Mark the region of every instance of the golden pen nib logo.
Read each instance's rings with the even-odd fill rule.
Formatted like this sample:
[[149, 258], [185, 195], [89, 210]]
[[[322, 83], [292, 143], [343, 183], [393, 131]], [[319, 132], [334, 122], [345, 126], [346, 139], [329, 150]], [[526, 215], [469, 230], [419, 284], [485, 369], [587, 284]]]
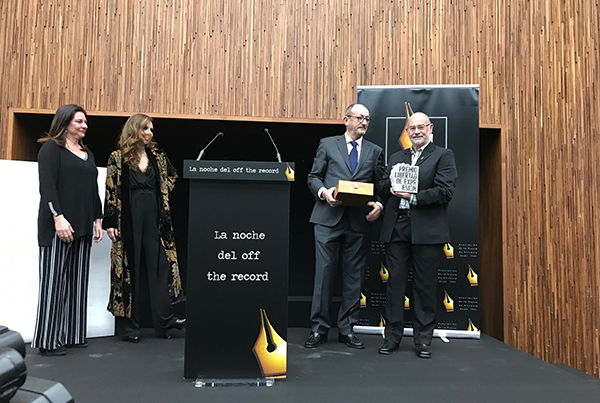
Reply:
[[287, 365], [287, 343], [276, 332], [271, 325], [264, 309], [260, 309], [261, 323], [259, 334], [253, 348], [253, 352], [261, 369], [263, 376], [270, 377], [285, 378]]
[[451, 259], [454, 258], [454, 248], [450, 243], [446, 243], [444, 246], [444, 252], [446, 256], [447, 259]]
[[474, 271], [471, 266], [470, 264], [469, 266], [469, 270], [467, 276], [469, 282], [471, 286], [478, 286], [478, 276]]
[[410, 308], [410, 301], [408, 297], [409, 296], [405, 296], [404, 304], [404, 308], [405, 310], [409, 310]]
[[476, 332], [480, 330], [472, 323], [472, 322], [470, 318], [469, 319], [469, 324], [467, 328], [467, 331], [471, 331]]
[[360, 307], [363, 308], [365, 308], [367, 305], [367, 300], [366, 296], [362, 293], [361, 294], [360, 303]]
[[386, 323], [385, 319], [382, 314], [381, 316], [380, 314], [380, 318], [379, 327], [385, 327]]
[[385, 283], [388, 281], [389, 277], [389, 272], [386, 268], [383, 263], [381, 263], [381, 267], [379, 272], [380, 278], [383, 280], [381, 281]]
[[414, 113], [410, 104], [411, 103], [405, 102], [406, 116], [406, 122], [404, 127], [398, 140], [399, 143], [402, 147], [405, 150], [411, 147], [412, 146], [412, 142], [409, 137], [407, 133], [407, 129], [408, 119]]
[[445, 291], [445, 295], [443, 303], [447, 312], [453, 312], [454, 310], [454, 301], [449, 295], [447, 292], [448, 291]]
[[295, 172], [288, 163], [285, 172], [286, 176], [289, 182], [290, 181], [295, 181]]

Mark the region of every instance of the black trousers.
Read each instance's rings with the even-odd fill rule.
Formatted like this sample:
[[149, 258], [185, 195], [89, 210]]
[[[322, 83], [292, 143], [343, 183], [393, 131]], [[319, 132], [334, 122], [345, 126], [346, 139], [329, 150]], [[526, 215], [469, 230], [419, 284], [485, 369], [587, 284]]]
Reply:
[[413, 268], [413, 298], [410, 302], [413, 312], [413, 335], [415, 344], [431, 344], [435, 324], [437, 275], [444, 258], [443, 249], [443, 244], [411, 244], [411, 227], [410, 218], [405, 214], [400, 214], [397, 220], [390, 244], [386, 244], [386, 262], [389, 275], [386, 291], [386, 298], [385, 315], [386, 321], [385, 338], [399, 343], [403, 335], [406, 287], [409, 270]]
[[134, 266], [132, 274], [132, 318], [116, 317], [117, 333], [121, 336], [138, 336], [140, 332], [139, 313], [139, 301], [141, 276], [146, 276], [149, 290], [152, 317], [155, 331], [157, 335], [162, 335], [176, 320], [168, 291], [170, 268], [164, 248], [161, 242], [158, 230], [158, 207], [155, 193], [148, 191], [134, 191], [131, 195], [131, 206], [132, 210]]
[[312, 331], [326, 335], [332, 326], [330, 311], [334, 282], [338, 269], [341, 268], [342, 278], [342, 302], [339, 310], [337, 324], [340, 334], [347, 335], [351, 333], [353, 326], [358, 323], [360, 306], [360, 294], [366, 266], [367, 254], [367, 248], [365, 244], [365, 233], [355, 231], [351, 228], [348, 216], [345, 213], [340, 222], [334, 227], [315, 225], [314, 229], [316, 258], [315, 267], [315, 277], [311, 313]]

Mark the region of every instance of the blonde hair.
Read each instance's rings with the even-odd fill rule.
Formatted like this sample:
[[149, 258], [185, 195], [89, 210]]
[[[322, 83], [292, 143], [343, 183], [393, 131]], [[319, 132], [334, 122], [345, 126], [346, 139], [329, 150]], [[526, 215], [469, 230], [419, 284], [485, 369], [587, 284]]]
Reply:
[[[122, 153], [123, 161], [129, 165], [131, 169], [135, 170], [139, 169], [140, 156], [137, 152], [138, 147], [141, 140], [141, 133], [153, 120], [150, 116], [143, 114], [135, 114], [129, 118], [123, 127], [119, 140], [118, 146]], [[145, 147], [149, 149], [155, 149], [157, 146], [156, 141], [152, 140]]]

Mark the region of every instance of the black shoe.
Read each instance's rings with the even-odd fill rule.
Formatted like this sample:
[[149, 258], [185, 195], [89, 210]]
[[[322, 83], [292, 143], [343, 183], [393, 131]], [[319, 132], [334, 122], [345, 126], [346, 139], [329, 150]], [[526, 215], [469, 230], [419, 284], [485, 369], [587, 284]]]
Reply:
[[323, 344], [327, 341], [327, 335], [325, 334], [321, 334], [316, 332], [312, 332], [309, 337], [304, 344], [305, 349], [306, 348], [314, 348], [319, 346]]
[[138, 343], [140, 342], [140, 338], [139, 336], [129, 335], [131, 336], [126, 336], [122, 338], [122, 340], [127, 342], [134, 343]]
[[78, 344], [66, 344], [66, 348], [86, 348], [88, 347], [88, 343], [86, 340], [85, 342]]
[[49, 349], [39, 348], [39, 351], [42, 356], [63, 356], [67, 354], [66, 348], [64, 346], [60, 346], [55, 349]]
[[385, 340], [378, 350], [379, 354], [388, 355], [389, 355], [393, 353], [393, 351], [398, 350], [399, 346], [399, 344], [400, 343], [389, 340]]
[[182, 319], [176, 319], [166, 330], [176, 329], [181, 330], [185, 327], [186, 323], [186, 319], [184, 318]]
[[339, 334], [338, 338], [338, 342], [339, 341], [345, 344], [349, 347], [357, 349], [362, 349], [364, 348], [364, 344], [360, 341], [354, 333], [349, 333], [351, 334], [345, 335]]
[[427, 359], [431, 358], [432, 355], [430, 346], [426, 344], [418, 344], [420, 345], [416, 345], [416, 354], [419, 358], [423, 358]]
[[158, 338], [169, 339], [173, 338], [166, 332], [162, 332], [164, 333], [156, 333], [156, 337]]

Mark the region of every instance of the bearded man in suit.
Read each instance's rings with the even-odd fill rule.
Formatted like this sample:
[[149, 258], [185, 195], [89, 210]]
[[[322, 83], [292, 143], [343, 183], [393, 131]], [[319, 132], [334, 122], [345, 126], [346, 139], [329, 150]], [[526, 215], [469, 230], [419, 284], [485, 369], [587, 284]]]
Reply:
[[311, 170], [308, 176], [308, 186], [316, 199], [310, 220], [314, 225], [315, 249], [316, 254], [314, 287], [311, 312], [311, 333], [305, 344], [306, 348], [316, 348], [327, 341], [328, 331], [332, 327], [330, 311], [334, 280], [339, 265], [342, 272], [342, 301], [337, 318], [338, 340], [352, 348], [363, 349], [364, 345], [353, 332], [353, 326], [358, 323], [359, 316], [361, 288], [367, 261], [368, 247], [365, 243], [366, 235], [370, 231], [371, 223], [379, 217], [383, 207], [379, 201], [371, 201], [364, 207], [345, 206], [333, 197], [333, 192], [339, 180], [374, 183], [378, 183], [383, 177], [384, 169], [382, 148], [362, 138], [367, 130], [370, 119], [368, 108], [360, 104], [352, 104], [346, 109], [343, 119], [346, 129], [346, 134], [321, 139]]
[[[409, 269], [413, 268], [413, 338], [418, 358], [431, 358], [431, 343], [435, 324], [437, 272], [444, 259], [443, 247], [450, 239], [447, 211], [448, 204], [453, 196], [457, 174], [454, 155], [452, 150], [437, 146], [431, 141], [433, 134], [433, 125], [426, 114], [418, 112], [410, 116], [407, 122], [407, 133], [412, 143], [412, 147], [391, 155], [384, 179], [380, 184], [380, 190], [387, 200], [380, 238], [386, 245], [386, 261], [389, 277], [387, 282], [385, 316], [386, 321], [385, 340], [379, 349], [380, 354], [389, 354], [398, 349], [403, 334], [404, 324], [404, 306], [406, 286]], [[393, 166], [399, 164], [419, 166], [418, 183], [418, 193], [412, 194], [394, 191], [391, 185], [389, 175]]]

